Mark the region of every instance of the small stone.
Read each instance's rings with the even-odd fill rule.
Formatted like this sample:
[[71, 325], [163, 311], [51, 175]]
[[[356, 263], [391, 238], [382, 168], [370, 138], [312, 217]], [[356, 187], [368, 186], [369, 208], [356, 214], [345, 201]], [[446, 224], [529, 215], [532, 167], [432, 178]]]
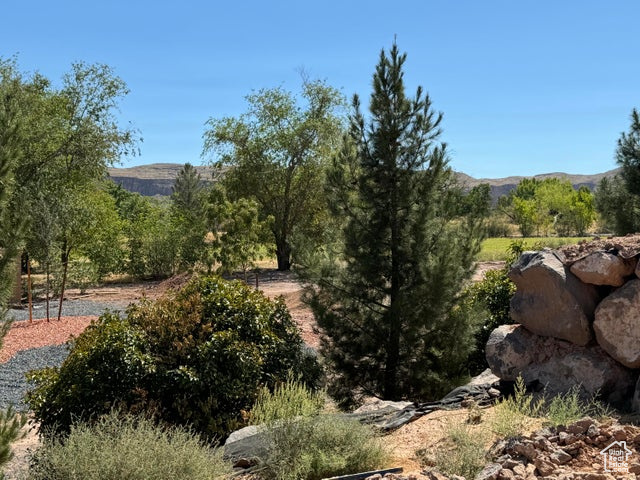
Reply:
[[598, 444], [602, 445], [606, 443], [611, 443], [609, 442], [608, 441], [608, 436], [607, 436], [600, 434], [595, 439], [595, 443]]
[[629, 467], [629, 472], [637, 475], [640, 474], [640, 463], [631, 463]]
[[475, 476], [475, 480], [497, 480], [499, 474], [502, 469], [501, 465], [497, 463], [491, 463], [484, 467], [482, 471]]
[[[365, 480], [380, 480], [383, 478], [381, 474], [377, 473], [377, 474], [372, 475], [366, 478]], [[439, 479], [433, 479], [436, 480], [441, 480]]]
[[570, 445], [574, 443], [580, 439], [579, 435], [574, 434], [567, 432], [561, 432], [559, 435], [559, 443], [563, 445]]
[[555, 470], [555, 465], [550, 462], [546, 459], [541, 457], [537, 457], [534, 462], [535, 467], [538, 471], [541, 476], [547, 476], [552, 474]]
[[523, 463], [517, 460], [510, 458], [509, 459], [503, 462], [499, 462], [497, 463], [501, 463], [504, 468], [507, 468], [512, 470], [518, 466], [522, 467], [522, 471], [524, 474], [524, 467]]
[[533, 438], [533, 442], [535, 446], [537, 449], [549, 452], [553, 450], [553, 444], [546, 438], [542, 436], [537, 436]]
[[522, 455], [531, 461], [535, 460], [537, 457], [539, 452], [535, 448], [533, 444], [529, 443], [521, 443], [515, 446], [514, 450], [521, 455]]
[[535, 474], [536, 468], [536, 466], [532, 463], [530, 463], [526, 465], [526, 472], [527, 476], [530, 476]]
[[527, 471], [524, 465], [522, 464], [518, 464], [520, 465], [516, 465], [511, 468], [516, 475], [520, 477], [522, 477], [526, 476], [527, 472]]
[[586, 433], [591, 426], [594, 426], [595, 422], [592, 418], [587, 417], [582, 419], [575, 422], [567, 427], [567, 432], [572, 434], [579, 435]]
[[551, 454], [549, 458], [551, 462], [557, 465], [564, 465], [572, 460], [572, 456], [568, 454], [568, 453], [561, 449], [557, 449]]
[[600, 433], [600, 429], [594, 424], [588, 428], [586, 433], [590, 438], [594, 438], [598, 436]]
[[601, 473], [589, 473], [581, 477], [585, 480], [616, 480], [611, 476], [607, 474]]
[[512, 470], [508, 469], [502, 469], [498, 475], [497, 480], [515, 480], [516, 476], [514, 472]]
[[501, 396], [501, 392], [497, 389], [495, 388], [490, 388], [487, 392], [491, 398], [496, 398], [500, 396]]
[[423, 473], [426, 477], [429, 480], [449, 480], [449, 477], [448, 477], [437, 470], [436, 469], [432, 469], [424, 472]]
[[627, 434], [623, 427], [617, 427], [613, 428], [611, 433], [613, 437], [616, 441], [621, 441], [626, 440], [627, 436]]

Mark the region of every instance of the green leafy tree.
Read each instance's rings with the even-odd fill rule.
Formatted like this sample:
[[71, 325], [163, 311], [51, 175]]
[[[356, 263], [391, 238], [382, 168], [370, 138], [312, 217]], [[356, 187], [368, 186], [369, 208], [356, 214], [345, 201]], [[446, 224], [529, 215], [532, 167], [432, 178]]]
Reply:
[[[14, 263], [20, 249], [21, 230], [24, 226], [16, 206], [11, 203], [12, 194], [15, 187], [14, 174], [23, 154], [22, 143], [24, 131], [23, 112], [21, 101], [21, 94], [23, 83], [12, 62], [4, 62], [0, 60], [0, 349], [4, 338], [11, 325], [11, 321], [6, 318], [6, 305], [14, 278], [13, 271]], [[11, 444], [22, 436], [22, 430], [27, 420], [26, 415], [18, 415], [10, 408], [0, 413], [0, 467], [5, 465], [13, 456]]]
[[208, 215], [211, 223], [214, 227], [215, 240], [213, 246], [215, 260], [220, 264], [219, 273], [231, 273], [238, 270], [242, 271], [246, 280], [247, 271], [255, 266], [255, 262], [265, 253], [268, 234], [268, 222], [259, 220], [259, 206], [254, 200], [242, 198], [234, 202], [230, 201], [223, 190], [218, 187], [211, 191]]
[[328, 176], [328, 193], [332, 214], [343, 221], [342, 240], [334, 257], [305, 272], [311, 284], [306, 296], [323, 334], [322, 352], [329, 363], [341, 375], [334, 385], [334, 393], [345, 395], [354, 390], [383, 398], [424, 400], [436, 398], [466, 374], [465, 364], [473, 344], [474, 324], [467, 315], [459, 292], [471, 273], [483, 234], [483, 218], [488, 210], [487, 188], [478, 189], [467, 202], [449, 167], [445, 145], [438, 141], [442, 115], [434, 112], [429, 98], [419, 87], [414, 98], [406, 97], [403, 76], [405, 57], [394, 44], [388, 55], [383, 49], [373, 79], [369, 121], [361, 114], [359, 98], [354, 96], [350, 130]]
[[[279, 270], [290, 270], [292, 255], [291, 237], [297, 232], [309, 238], [316, 236], [321, 225], [317, 221], [326, 211], [323, 193], [324, 167], [339, 143], [342, 127], [339, 110], [344, 100], [338, 91], [319, 81], [304, 81], [301, 99], [280, 88], [264, 89], [247, 96], [249, 107], [248, 112], [236, 118], [209, 119], [205, 135], [204, 152], [218, 154], [217, 165], [229, 167], [224, 174], [223, 182], [231, 199], [246, 198], [255, 200], [259, 206], [262, 220], [272, 216], [271, 226]], [[303, 107], [301, 100], [307, 103]]]
[[573, 234], [583, 235], [595, 220], [595, 207], [593, 195], [586, 186], [575, 190], [569, 180], [562, 180], [558, 178], [548, 178], [541, 180], [533, 178], [522, 180], [514, 190], [499, 199], [498, 208], [510, 218], [518, 227], [522, 236], [541, 235], [547, 235], [552, 231], [561, 236], [565, 236]]

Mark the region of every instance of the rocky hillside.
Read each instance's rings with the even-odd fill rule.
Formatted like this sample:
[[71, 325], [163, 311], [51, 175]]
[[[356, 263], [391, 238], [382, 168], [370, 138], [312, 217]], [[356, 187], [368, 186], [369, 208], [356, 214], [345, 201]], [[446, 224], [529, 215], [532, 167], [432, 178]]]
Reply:
[[[478, 179], [471, 177], [461, 172], [456, 172], [461, 183], [471, 188], [480, 184], [486, 183], [490, 185], [491, 189], [491, 197], [494, 202], [501, 196], [507, 194], [518, 185], [521, 180], [530, 177], [519, 176], [515, 176], [493, 179], [485, 179], [487, 178]], [[560, 172], [541, 174], [532, 177], [541, 180], [548, 178], [554, 178], [568, 179], [576, 189], [582, 186], [586, 186], [593, 191], [602, 178], [614, 176], [620, 169], [615, 169], [603, 173], [591, 175], [577, 175]]]
[[[170, 195], [172, 185], [177, 174], [182, 167], [181, 164], [158, 163], [127, 168], [109, 168], [109, 175], [114, 181], [130, 191], [140, 193], [145, 196]], [[509, 193], [525, 177], [516, 176], [494, 179], [477, 179], [457, 171], [459, 181], [470, 188], [483, 183], [488, 183], [491, 188], [491, 195], [494, 202], [502, 195]], [[618, 170], [613, 170], [603, 173], [591, 175], [574, 175], [558, 172], [537, 175], [533, 178], [542, 179], [552, 177], [556, 177], [570, 180], [574, 187], [586, 186], [593, 190], [602, 178], [614, 175]], [[211, 181], [212, 171], [210, 167], [204, 166], [197, 166], [196, 168], [206, 182]]]
[[[146, 196], [167, 196], [171, 195], [175, 178], [183, 165], [179, 164], [161, 163], [157, 163], [127, 168], [109, 168], [109, 175], [112, 180], [127, 190], [132, 192], [136, 192]], [[205, 166], [195, 166], [196, 169], [205, 182], [210, 182], [212, 178], [212, 168]]]

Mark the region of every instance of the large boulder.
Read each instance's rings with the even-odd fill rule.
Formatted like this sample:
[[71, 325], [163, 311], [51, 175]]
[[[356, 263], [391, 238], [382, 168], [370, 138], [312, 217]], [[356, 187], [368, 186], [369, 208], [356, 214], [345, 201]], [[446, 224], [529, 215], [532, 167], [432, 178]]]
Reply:
[[597, 285], [621, 286], [625, 283], [625, 278], [633, 274], [637, 263], [636, 259], [624, 259], [612, 253], [602, 251], [598, 251], [590, 254], [574, 263], [570, 268], [571, 272], [579, 278], [582, 282]]
[[613, 292], [602, 301], [595, 312], [594, 329], [598, 343], [610, 356], [629, 368], [640, 368], [640, 280], [635, 279], [628, 282], [622, 287]]
[[560, 253], [549, 250], [543, 250], [538, 252], [524, 252], [510, 270], [509, 277], [516, 285], [517, 291], [511, 301], [510, 315], [514, 321], [523, 325], [532, 332], [544, 336], [549, 336], [565, 340], [581, 346], [587, 345], [593, 338], [591, 327], [594, 311], [600, 299], [596, 286], [583, 283], [565, 267]]
[[549, 396], [567, 392], [575, 385], [579, 385], [583, 394], [587, 396], [599, 393], [612, 402], [619, 403], [629, 395], [633, 388], [635, 379], [631, 371], [616, 362], [598, 346], [579, 346], [559, 339], [535, 335], [521, 325], [503, 325], [493, 331], [486, 346], [487, 361], [493, 373], [504, 380], [514, 381], [520, 374], [527, 384], [534, 383], [544, 387]]
[[520, 325], [502, 325], [497, 328], [491, 333], [485, 348], [485, 353], [487, 361], [492, 373], [503, 380], [510, 381], [514, 381], [523, 370], [536, 360], [538, 337]]

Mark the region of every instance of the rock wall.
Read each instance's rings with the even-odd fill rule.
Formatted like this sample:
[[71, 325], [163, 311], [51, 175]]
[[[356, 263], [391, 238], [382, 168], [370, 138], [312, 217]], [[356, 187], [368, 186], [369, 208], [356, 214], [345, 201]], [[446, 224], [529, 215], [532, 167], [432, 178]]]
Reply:
[[486, 348], [487, 360], [493, 373], [502, 379], [512, 381], [520, 374], [528, 384], [537, 384], [551, 395], [566, 392], [577, 385], [585, 396], [599, 394], [614, 405], [640, 411], [640, 287], [640, 234], [588, 242], [556, 250], [524, 252], [511, 268], [509, 275], [518, 288], [511, 302], [511, 317], [516, 323], [512, 325], [503, 325], [492, 332]]

